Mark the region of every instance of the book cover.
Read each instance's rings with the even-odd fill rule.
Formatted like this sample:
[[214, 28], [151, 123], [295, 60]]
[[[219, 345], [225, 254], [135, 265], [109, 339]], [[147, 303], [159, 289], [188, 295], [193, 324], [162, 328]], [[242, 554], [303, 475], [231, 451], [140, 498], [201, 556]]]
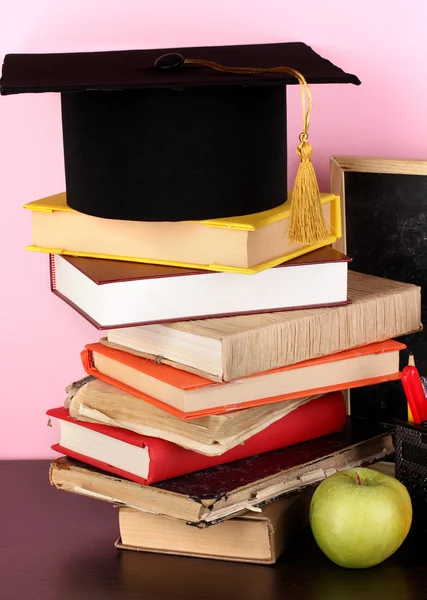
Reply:
[[185, 474], [202, 470], [214, 466], [240, 460], [249, 456], [272, 451], [278, 448], [297, 444], [315, 438], [335, 433], [343, 428], [346, 418], [346, 410], [342, 393], [333, 393], [314, 399], [298, 408], [239, 445], [219, 456], [206, 456], [159, 438], [144, 436], [129, 430], [105, 425], [78, 421], [71, 418], [68, 411], [64, 407], [48, 410], [47, 415], [75, 425], [134, 446], [148, 449], [149, 457], [149, 470], [146, 478], [138, 477], [133, 473], [102, 461], [102, 442], [93, 448], [93, 456], [83, 455], [76, 450], [64, 447], [61, 443], [54, 445], [53, 449], [76, 459], [133, 481], [144, 484], [151, 484]]
[[[107, 260], [67, 255], [63, 255], [63, 259], [97, 285], [107, 285], [111, 283], [145, 280], [159, 278], [169, 278], [207, 274], [212, 275], [213, 271], [205, 271], [198, 269], [155, 264], [129, 262], [114, 260]], [[351, 258], [336, 250], [331, 246], [327, 246], [275, 266], [274, 269], [282, 269], [293, 266], [312, 265], [340, 262], [351, 262]], [[50, 264], [51, 271], [55, 272], [55, 265]], [[53, 254], [50, 259], [52, 262]]]
[[[208, 227], [253, 231], [270, 224], [271, 224], [290, 216], [291, 198], [291, 192], [290, 197], [284, 204], [274, 208], [254, 214], [197, 221], [190, 221]], [[27, 203], [22, 207], [25, 209], [42, 212], [77, 212], [67, 204], [65, 191], [54, 195]], [[339, 216], [339, 196], [335, 194], [325, 193], [321, 193], [321, 197], [322, 203], [333, 202], [334, 204], [335, 216]]]

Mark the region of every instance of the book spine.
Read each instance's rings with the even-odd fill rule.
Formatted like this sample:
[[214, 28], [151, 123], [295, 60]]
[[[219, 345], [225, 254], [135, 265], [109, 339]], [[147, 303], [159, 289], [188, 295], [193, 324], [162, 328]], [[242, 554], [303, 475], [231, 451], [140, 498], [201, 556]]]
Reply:
[[83, 350], [80, 355], [81, 357], [82, 364], [86, 372], [90, 375], [97, 376], [95, 375], [99, 372], [94, 367], [92, 351], [86, 346]]
[[52, 292], [56, 290], [56, 272], [55, 261], [55, 257], [52, 253], [49, 256], [49, 266], [50, 280], [51, 290]]

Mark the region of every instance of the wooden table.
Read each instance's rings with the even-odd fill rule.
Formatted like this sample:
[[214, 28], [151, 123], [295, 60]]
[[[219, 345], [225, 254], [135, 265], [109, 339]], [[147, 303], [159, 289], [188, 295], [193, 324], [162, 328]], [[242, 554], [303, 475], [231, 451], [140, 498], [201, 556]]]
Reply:
[[365, 571], [354, 571], [342, 569], [329, 562], [316, 546], [308, 528], [274, 566], [262, 566], [115, 550], [113, 543], [118, 536], [117, 512], [114, 507], [106, 503], [57, 491], [48, 485], [48, 461], [0, 461], [0, 600], [240, 600], [302, 600], [407, 600], [427, 599], [427, 546], [410, 538], [392, 558], [379, 566]]

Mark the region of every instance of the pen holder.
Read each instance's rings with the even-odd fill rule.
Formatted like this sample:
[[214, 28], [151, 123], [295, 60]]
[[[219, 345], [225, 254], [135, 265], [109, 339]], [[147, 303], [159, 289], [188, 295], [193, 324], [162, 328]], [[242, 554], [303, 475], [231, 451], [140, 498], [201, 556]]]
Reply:
[[427, 533], [427, 427], [420, 425], [404, 421], [396, 421], [394, 434], [395, 460], [395, 477], [404, 484], [408, 491], [411, 497], [413, 508], [413, 530], [423, 533]]

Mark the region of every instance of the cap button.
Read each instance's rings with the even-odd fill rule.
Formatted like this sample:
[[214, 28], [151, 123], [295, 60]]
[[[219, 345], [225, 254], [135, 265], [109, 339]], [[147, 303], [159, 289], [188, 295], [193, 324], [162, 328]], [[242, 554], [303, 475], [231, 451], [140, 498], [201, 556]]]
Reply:
[[184, 62], [184, 58], [181, 54], [177, 53], [169, 53], [161, 56], [157, 58], [154, 64], [156, 68], [164, 70], [174, 68], [180, 66]]

